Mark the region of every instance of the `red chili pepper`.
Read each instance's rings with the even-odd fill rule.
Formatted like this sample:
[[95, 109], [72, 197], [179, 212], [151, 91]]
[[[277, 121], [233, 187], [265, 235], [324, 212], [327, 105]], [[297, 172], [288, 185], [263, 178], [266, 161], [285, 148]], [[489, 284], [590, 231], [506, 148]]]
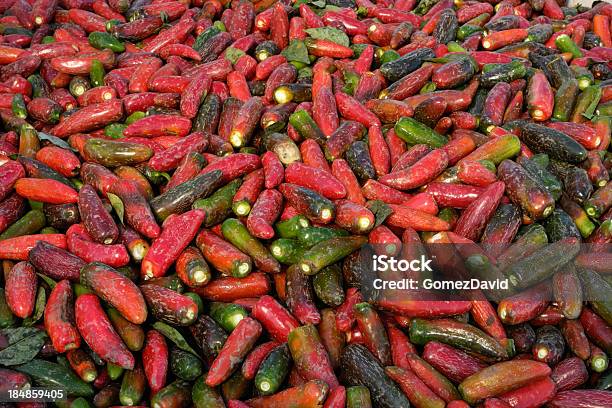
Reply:
[[167, 376], [169, 361], [169, 354], [167, 344], [165, 339], [157, 330], [149, 330], [146, 335], [146, 339], [142, 353], [142, 358], [143, 366], [149, 387], [154, 394], [165, 386]]
[[145, 256], [141, 264], [141, 274], [146, 279], [150, 279], [163, 276], [172, 263], [176, 260], [182, 251], [187, 247], [189, 243], [195, 236], [199, 228], [205, 217], [205, 213], [201, 210], [194, 209], [183, 214], [170, 216], [164, 223], [162, 231], [158, 238], [154, 240], [151, 247]]
[[341, 92], [335, 94], [338, 110], [343, 117], [349, 120], [354, 120], [362, 124], [367, 127], [374, 126], [374, 125], [381, 126], [380, 121], [376, 115], [375, 115], [366, 108], [358, 101], [352, 97]]
[[111, 69], [115, 62], [115, 55], [110, 49], [104, 49], [106, 50], [79, 54], [81, 55], [55, 57], [50, 60], [52, 68], [60, 72], [73, 75], [87, 75], [91, 70], [92, 64], [94, 60], [99, 60], [104, 66], [105, 69]]
[[601, 40], [603, 46], [608, 48], [612, 47], [612, 41], [610, 31], [610, 17], [602, 14], [596, 14], [593, 18], [593, 32], [597, 34]]
[[374, 214], [364, 206], [353, 202], [349, 200], [340, 200], [336, 202], [336, 214], [335, 223], [355, 234], [361, 234], [369, 232], [373, 228], [375, 221]]
[[583, 361], [577, 357], [568, 357], [555, 366], [551, 375], [551, 379], [559, 392], [575, 388], [580, 386], [588, 380], [589, 374]]
[[28, 262], [19, 262], [12, 267], [8, 272], [6, 279], [5, 289], [6, 303], [12, 314], [19, 318], [26, 318], [32, 315], [35, 306], [37, 289], [37, 277], [34, 267]]
[[165, 46], [174, 42], [182, 42], [195, 27], [195, 23], [190, 16], [184, 16], [177, 24], [157, 34], [151, 41], [147, 43], [143, 50], [149, 52], [157, 52]]
[[132, 123], [125, 129], [123, 133], [125, 137], [146, 137], [150, 138], [169, 135], [186, 136], [189, 132], [191, 128], [191, 119], [176, 115], [160, 114], [161, 115], [147, 116]]
[[249, 55], [245, 54], [238, 59], [234, 66], [235, 71], [241, 74], [248, 80], [254, 79], [256, 72], [257, 64], [257, 60]]
[[18, 180], [25, 177], [26, 175], [25, 171], [22, 165], [18, 162], [13, 160], [9, 160], [0, 167], [0, 201], [4, 199], [9, 196], [12, 191], [13, 187]]
[[230, 96], [231, 96], [245, 102], [252, 97], [246, 78], [243, 74], [237, 71], [234, 71], [229, 74], [227, 78], [229, 89]]
[[0, 202], [0, 232], [4, 232], [8, 226], [12, 224], [16, 221], [25, 213], [26, 209], [26, 204], [24, 199], [15, 193], [8, 196], [7, 198]]
[[284, 178], [284, 168], [278, 157], [275, 152], [268, 151], [262, 155], [261, 159], [263, 170], [264, 170], [265, 186], [268, 190], [276, 187], [281, 184]]
[[384, 139], [381, 128], [377, 126], [371, 126], [368, 131], [369, 138], [368, 142], [370, 154], [376, 172], [379, 177], [386, 175], [390, 169], [390, 155], [388, 147]]
[[440, 19], [444, 10], [437, 10], [439, 11], [435, 12], [422, 28], [422, 32], [428, 35], [432, 34]]
[[554, 105], [554, 96], [553, 91], [545, 75], [540, 70], [532, 75], [529, 82], [527, 97], [527, 107], [532, 118], [537, 121], [546, 121], [552, 116], [552, 112]]
[[331, 173], [330, 167], [320, 147], [317, 142], [311, 139], [305, 139], [300, 145], [300, 151], [304, 164], [309, 166], [315, 168], [322, 170], [326, 172]]
[[331, 388], [336, 388], [339, 384], [330, 363], [329, 356], [322, 343], [315, 327], [311, 325], [294, 328], [289, 335], [287, 343], [293, 359], [296, 368], [299, 374], [306, 380], [320, 380], [326, 383]]
[[299, 8], [299, 12], [301, 16], [305, 21], [308, 28], [317, 28], [324, 27], [324, 23], [318, 15], [306, 4], [300, 4]]
[[313, 108], [312, 110], [313, 118], [325, 136], [331, 135], [338, 127], [339, 123], [338, 112], [336, 106], [336, 101], [330, 88], [326, 87], [321, 87], [315, 95], [313, 92]]
[[93, 88], [80, 95], [77, 99], [79, 106], [83, 107], [94, 104], [102, 103], [117, 97], [117, 91], [113, 87], [107, 86], [102, 86]]
[[476, 201], [470, 204], [462, 214], [457, 222], [454, 232], [460, 235], [475, 241], [479, 238], [487, 222], [493, 214], [499, 203], [504, 192], [505, 186], [503, 182], [496, 182], [489, 185], [483, 192]]
[[201, 152], [205, 150], [208, 145], [208, 140], [205, 133], [200, 132], [195, 132], [180, 140], [169, 148], [154, 154], [154, 155], [148, 162], [149, 167], [157, 171], [167, 171], [172, 170], [179, 166], [184, 157], [193, 152]]
[[52, 342], [54, 349], [59, 352], [63, 352], [79, 348], [81, 339], [75, 323], [73, 308], [73, 292], [69, 281], [63, 280], [56, 284], [48, 298], [44, 316], [44, 322], [45, 328]]
[[500, 31], [493, 33], [491, 33], [483, 38], [482, 43], [483, 48], [487, 50], [496, 50], [505, 46], [513, 44], [523, 40], [528, 37], [528, 33], [526, 29], [522, 29], [512, 29]]
[[210, 88], [212, 81], [206, 73], [200, 73], [192, 78], [190, 84], [185, 88], [181, 94], [180, 110], [182, 115], [190, 119], [192, 119], [196, 114], [200, 105], [206, 96]]
[[285, 7], [282, 3], [278, 3], [273, 6], [273, 12], [271, 20], [270, 29], [270, 38], [281, 50], [287, 47], [289, 43], [289, 21], [287, 13]]
[[205, 167], [201, 173], [202, 174], [208, 173], [217, 170], [221, 170], [223, 174], [223, 181], [228, 182], [251, 172], [261, 167], [261, 163], [258, 155], [246, 153], [237, 153], [221, 158]]
[[329, 387], [325, 382], [317, 380], [305, 382], [303, 384], [297, 385], [270, 396], [253, 398], [247, 401], [247, 406], [254, 408], [269, 408], [279, 406], [284, 406], [288, 404], [294, 403], [300, 406], [322, 406], [323, 403], [328, 393]]
[[156, 58], [151, 58], [137, 67], [132, 74], [129, 81], [129, 91], [133, 93], [148, 92], [148, 84], [153, 75], [161, 68], [163, 63], [160, 59]]
[[259, 367], [269, 354], [274, 349], [280, 345], [280, 343], [273, 341], [269, 341], [258, 346], [250, 352], [244, 361], [241, 370], [242, 375], [245, 379], [250, 380], [254, 379]]
[[104, 126], [120, 119], [123, 115], [123, 109], [121, 100], [113, 100], [106, 102], [87, 106], [79, 110], [51, 129], [51, 133], [59, 137], [65, 137], [77, 133], [87, 132]]
[[612, 343], [610, 335], [612, 333], [612, 329], [608, 326], [604, 320], [590, 309], [583, 306], [582, 311], [579, 319], [583, 326], [586, 334], [593, 342], [608, 352], [612, 349]]
[[103, 17], [108, 20], [116, 19], [122, 22], [126, 21], [125, 17], [120, 13], [116, 11], [104, 0], [94, 0], [92, 4], [92, 8], [95, 13]]
[[246, 316], [238, 324], [226, 341], [221, 350], [213, 362], [206, 378], [206, 384], [212, 387], [219, 385], [227, 379], [251, 350], [262, 332], [262, 326], [255, 320]]
[[337, 23], [341, 24], [344, 28], [346, 32], [349, 36], [360, 35], [367, 35], [367, 27], [365, 23], [353, 17], [346, 15], [342, 14], [342, 12], [328, 11], [322, 15], [322, 21], [327, 25], [331, 25]]
[[285, 171], [285, 182], [296, 184], [311, 189], [332, 200], [344, 198], [347, 193], [344, 184], [329, 172], [299, 162], [295, 162], [288, 165]]
[[595, 149], [601, 144], [602, 140], [600, 134], [594, 129], [584, 124], [569, 122], [551, 122], [546, 124], [546, 126], [560, 131], [574, 139], [586, 148], [590, 150]]
[[283, 55], [278, 55], [274, 55], [267, 58], [259, 63], [256, 68], [255, 79], [258, 80], [267, 80], [268, 78], [277, 67], [288, 62]]
[[132, 181], [119, 179], [110, 186], [109, 192], [118, 196], [124, 204], [125, 210], [125, 217], [128, 224], [141, 234], [149, 238], [157, 238], [160, 233], [160, 229], [155, 219], [148, 203], [145, 198], [140, 192], [136, 183]]
[[[187, 87], [191, 83], [191, 79], [186, 77], [171, 75], [165, 76], [157, 76], [150, 78], [147, 85], [149, 90], [154, 92], [169, 93], [182, 93]], [[133, 95], [139, 95], [138, 93]]]
[[307, 38], [305, 42], [308, 49], [309, 53], [318, 57], [343, 58], [348, 58], [353, 56], [353, 50], [350, 48], [336, 43], [329, 40], [321, 39], [317, 39]]
[[240, 107], [231, 126], [231, 132], [229, 135], [229, 141], [234, 147], [239, 148], [248, 143], [256, 127], [259, 122], [264, 109], [264, 101], [259, 97], [256, 96], [252, 97]]
[[254, 236], [261, 239], [269, 239], [273, 238], [275, 234], [273, 224], [280, 214], [283, 199], [281, 193], [273, 189], [266, 189], [260, 193], [248, 216], [246, 225], [250, 233]]
[[75, 306], [75, 312], [76, 324], [82, 337], [91, 349], [104, 360], [112, 363], [129, 370], [133, 369], [135, 362], [134, 358], [114, 329], [101, 306], [98, 298], [92, 294], [83, 294], [76, 299]]
[[438, 207], [432, 195], [426, 192], [422, 192], [415, 195], [401, 204], [411, 208], [422, 211], [429, 214], [434, 215], [438, 215]]
[[299, 326], [299, 324], [295, 318], [282, 306], [272, 297], [265, 295], [267, 296], [262, 296], [252, 309], [252, 316], [256, 319], [261, 322], [264, 327], [270, 334], [274, 340], [281, 343], [286, 342], [289, 334], [293, 329]]
[[314, 302], [314, 294], [311, 282], [306, 275], [303, 274], [297, 264], [289, 267], [286, 273], [286, 286], [287, 298], [286, 302], [290, 310], [297, 319], [303, 324], [309, 324], [318, 325], [321, 320], [321, 316]]
[[432, 151], [420, 159], [407, 169], [396, 171], [379, 178], [380, 182], [382, 183], [401, 190], [407, 190], [422, 186], [435, 178], [447, 167], [448, 161], [448, 157], [445, 151], [441, 149], [437, 149]]
[[425, 360], [449, 379], [458, 383], [473, 374], [484, 369], [487, 365], [474, 357], [464, 352], [447, 345], [435, 341], [431, 341], [426, 344], [423, 351], [423, 359]]
[[409, 194], [399, 191], [391, 187], [385, 185], [377, 181], [370, 179], [365, 183], [361, 189], [364, 197], [369, 200], [380, 200], [392, 204], [401, 204], [407, 201], [412, 197]]
[[549, 286], [539, 285], [531, 288], [516, 295], [507, 298], [500, 301], [498, 305], [498, 314], [503, 323], [508, 324], [519, 324], [530, 320], [536, 317], [546, 309], [547, 301], [547, 297], [551, 295]]
[[200, 288], [195, 288], [195, 292], [207, 300], [229, 302], [249, 296], [262, 296], [269, 293], [271, 287], [269, 279], [265, 273], [255, 272], [243, 278], [223, 277], [212, 281], [207, 285]]
[[402, 390], [409, 398], [413, 402], [417, 402], [420, 404], [426, 404], [433, 407], [443, 407], [446, 405], [444, 400], [439, 397], [411, 371], [396, 367], [385, 367], [385, 372], [392, 379], [397, 382]]
[[70, 251], [87, 262], [102, 262], [114, 267], [119, 267], [127, 265], [130, 259], [129, 255], [126, 249], [122, 244], [106, 245], [100, 244], [95, 242], [84, 227], [79, 224], [73, 224], [66, 233], [68, 247]]
[[14, 62], [18, 60], [20, 56], [26, 52], [26, 51], [20, 48], [7, 46], [8, 45], [0, 45], [0, 62], [3, 66]]
[[263, 169], [258, 169], [248, 174], [244, 177], [243, 182], [236, 193], [233, 198], [233, 211], [239, 216], [246, 216], [250, 211], [252, 206], [263, 189], [265, 182], [265, 178]]
[[494, 10], [490, 3], [477, 3], [476, 4], [466, 5], [460, 8], [457, 12], [457, 21], [460, 23], [465, 23], [470, 20], [481, 15], [486, 13], [490, 14], [494, 14]]
[[52, 204], [76, 203], [78, 200], [78, 193], [72, 188], [58, 181], [51, 179], [25, 178], [21, 178], [14, 183], [14, 186], [17, 193], [23, 197], [37, 201], [46, 202]]
[[481, 163], [467, 160], [463, 160], [457, 165], [458, 171], [457, 176], [460, 181], [466, 184], [484, 187], [498, 180], [495, 174]]

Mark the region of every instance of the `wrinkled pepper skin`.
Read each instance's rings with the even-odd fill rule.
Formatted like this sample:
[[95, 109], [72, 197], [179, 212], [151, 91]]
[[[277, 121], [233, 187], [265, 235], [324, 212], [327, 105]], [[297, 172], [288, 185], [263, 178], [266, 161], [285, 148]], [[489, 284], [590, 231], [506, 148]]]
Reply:
[[41, 273], [57, 280], [63, 280], [78, 281], [80, 276], [80, 270], [86, 263], [80, 258], [74, 255], [62, 248], [44, 241], [38, 241], [35, 245], [29, 252], [28, 259]]
[[528, 87], [527, 100], [528, 109], [532, 118], [537, 121], [546, 121], [552, 116], [554, 103], [554, 96], [553, 91], [544, 73], [540, 72], [536, 72], [530, 79]]
[[85, 227], [90, 236], [99, 243], [107, 244], [111, 244], [117, 240], [119, 235], [119, 231], [114, 221], [110, 215], [106, 210], [101, 200], [94, 189], [91, 185], [84, 185], [79, 191], [79, 212]]
[[15, 223], [26, 211], [26, 206], [25, 199], [21, 197], [17, 194], [13, 193], [0, 203], [0, 231], [3, 232], [11, 225]]
[[498, 167], [498, 175], [500, 180], [505, 183], [506, 190], [512, 201], [521, 207], [527, 215], [536, 220], [544, 218], [551, 214], [554, 207], [554, 199], [550, 193], [538, 185], [521, 166], [509, 160], [504, 160]]
[[197, 304], [189, 297], [185, 296], [165, 287], [152, 283], [139, 286], [140, 289], [150, 311], [156, 318], [170, 324], [187, 326], [194, 322], [197, 316], [198, 310]]
[[243, 298], [253, 296], [262, 296], [268, 294], [271, 289], [271, 284], [269, 279], [266, 274], [259, 272], [255, 272], [243, 278], [225, 277], [214, 280], [206, 286], [199, 288], [195, 288], [195, 292], [204, 298], [208, 300], [230, 302]]
[[330, 200], [343, 199], [346, 195], [346, 191], [345, 186], [328, 172], [299, 162], [289, 164], [285, 171], [285, 182], [291, 183], [314, 190]]

